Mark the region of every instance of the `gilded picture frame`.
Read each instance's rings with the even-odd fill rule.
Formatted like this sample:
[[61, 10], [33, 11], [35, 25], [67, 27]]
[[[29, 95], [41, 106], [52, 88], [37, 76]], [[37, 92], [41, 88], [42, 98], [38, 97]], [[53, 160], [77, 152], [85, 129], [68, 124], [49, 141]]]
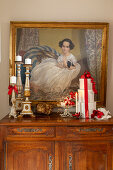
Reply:
[[[47, 92], [40, 93], [40, 89], [38, 89], [37, 93], [33, 93], [31, 96], [31, 100], [33, 104], [37, 104], [41, 102], [44, 103], [44, 102], [54, 104], [58, 103], [62, 100], [67, 96], [68, 96], [70, 91], [77, 90], [79, 82], [80, 77], [86, 70], [90, 72], [96, 83], [96, 87], [98, 91], [98, 95], [95, 99], [98, 106], [106, 106], [106, 97], [107, 75], [107, 66], [108, 44], [108, 36], [109, 24], [107, 23], [80, 22], [26, 22], [10, 21], [10, 53], [9, 68], [9, 72], [10, 76], [12, 75], [16, 75], [15, 57], [18, 55], [22, 55], [24, 62], [27, 57], [32, 59], [32, 63], [34, 68], [37, 64], [40, 64], [45, 58], [52, 58], [50, 55], [54, 53], [53, 57], [57, 57], [54, 55], [61, 55], [61, 49], [59, 45], [60, 41], [67, 38], [72, 40], [75, 44], [75, 48], [72, 53], [76, 56], [77, 60], [81, 67], [81, 70], [74, 80], [70, 79], [72, 84], [64, 89], [65, 95], [63, 93], [59, 93], [59, 98], [54, 91], [56, 90], [55, 85], [53, 92], [45, 95]], [[22, 74], [23, 86], [25, 81], [24, 70]], [[44, 68], [41, 72], [42, 80], [44, 73]], [[48, 67], [45, 72], [49, 75]], [[45, 87], [46, 91], [50, 88]], [[58, 81], [53, 83], [57, 84]], [[38, 73], [36, 77], [39, 77]], [[37, 49], [37, 54], [35, 53]], [[47, 51], [47, 56], [45, 55]], [[31, 71], [32, 73], [33, 67]], [[76, 82], [77, 84], [75, 88]], [[37, 59], [37, 61], [34, 60]], [[37, 96], [34, 95], [37, 94]], [[48, 66], [49, 68], [49, 63]], [[38, 66], [37, 69], [38, 71]], [[51, 87], [52, 89], [52, 84]]]

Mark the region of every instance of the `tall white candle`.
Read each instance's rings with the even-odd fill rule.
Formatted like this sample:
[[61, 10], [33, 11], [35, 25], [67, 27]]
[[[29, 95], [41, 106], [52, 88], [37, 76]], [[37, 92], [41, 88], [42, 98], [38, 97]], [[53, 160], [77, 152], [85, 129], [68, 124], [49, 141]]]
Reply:
[[11, 76], [10, 79], [10, 84], [16, 84], [16, 76]]
[[27, 58], [25, 60], [25, 64], [31, 64], [31, 59]]
[[18, 57], [17, 55], [15, 61], [22, 61], [22, 56], [18, 55]]
[[77, 95], [77, 91], [76, 93], [76, 114], [78, 111], [78, 107], [77, 109], [78, 105]]

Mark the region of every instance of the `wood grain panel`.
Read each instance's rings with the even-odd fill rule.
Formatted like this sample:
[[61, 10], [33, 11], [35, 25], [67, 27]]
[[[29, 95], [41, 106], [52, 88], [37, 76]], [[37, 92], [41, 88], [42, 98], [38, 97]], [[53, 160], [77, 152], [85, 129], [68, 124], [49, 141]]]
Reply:
[[[66, 143], [62, 146], [65, 148], [63, 165], [65, 170], [71, 169], [72, 170], [109, 170], [107, 169], [112, 170], [108, 167], [107, 146], [106, 144], [84, 144], [80, 145], [73, 142], [64, 142]], [[71, 165], [70, 162], [70, 155], [71, 157]]]
[[7, 117], [0, 121], [0, 170], [113, 170], [113, 118], [108, 120], [99, 121], [93, 120], [84, 120], [82, 119], [78, 120], [70, 118], [52, 117], [42, 117], [41, 119], [37, 118], [31, 119], [26, 118], [18, 119], [10, 119]]
[[32, 143], [27, 142], [23, 143], [24, 142], [18, 143], [20, 142], [11, 142], [6, 143], [6, 159], [7, 164], [6, 169], [9, 170], [54, 170], [54, 143], [52, 142], [45, 142], [42, 141], [38, 142], [30, 142]]
[[113, 134], [113, 128], [112, 126], [108, 127], [98, 126], [89, 126], [87, 127], [57, 127], [56, 130], [56, 135], [59, 139], [61, 137], [69, 139], [70, 138], [71, 140], [71, 138], [75, 139], [74, 138], [79, 140], [80, 138], [84, 139], [82, 138], [90, 138], [90, 140], [92, 136], [92, 138], [96, 137], [100, 137], [102, 140], [102, 137], [110, 137], [110, 139]]

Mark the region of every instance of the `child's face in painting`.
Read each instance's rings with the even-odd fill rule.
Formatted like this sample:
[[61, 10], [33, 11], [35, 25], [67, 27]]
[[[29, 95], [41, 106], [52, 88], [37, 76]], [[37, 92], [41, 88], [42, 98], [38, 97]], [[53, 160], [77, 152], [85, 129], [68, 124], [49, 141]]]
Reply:
[[69, 48], [70, 43], [65, 41], [64, 41], [62, 46], [62, 50], [63, 54], [67, 54], [70, 53], [70, 46]]

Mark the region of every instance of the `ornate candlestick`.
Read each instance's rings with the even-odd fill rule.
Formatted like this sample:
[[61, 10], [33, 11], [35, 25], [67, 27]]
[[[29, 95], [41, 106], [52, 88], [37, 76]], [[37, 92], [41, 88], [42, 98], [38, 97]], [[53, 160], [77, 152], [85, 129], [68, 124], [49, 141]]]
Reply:
[[65, 108], [64, 109], [64, 112], [61, 114], [59, 115], [62, 117], [72, 117], [72, 115], [69, 111], [69, 106], [67, 106], [66, 107], [65, 102], [61, 102], [61, 107]]
[[16, 110], [17, 112], [21, 112], [22, 110], [22, 100], [23, 102], [22, 92], [23, 88], [21, 78], [21, 64], [23, 64], [23, 62], [21, 61], [15, 61], [15, 63], [17, 66], [17, 84], [18, 94], [16, 100]]
[[16, 82], [16, 77], [15, 76], [11, 76], [10, 79], [10, 84], [8, 88], [9, 89], [8, 94], [11, 95], [12, 94], [11, 100], [12, 104], [10, 113], [9, 114], [9, 118], [12, 117], [17, 118], [16, 110], [15, 103], [16, 103], [15, 92], [19, 92], [17, 90], [16, 84], [15, 86]]
[[64, 107], [64, 112], [61, 114], [59, 115], [62, 117], [72, 117], [72, 115], [69, 111], [69, 107], [67, 106]]
[[30, 93], [30, 88], [29, 77], [30, 71], [29, 73], [29, 68], [33, 66], [30, 64], [26, 64], [26, 60], [25, 63], [23, 66], [26, 67], [26, 71], [25, 75], [26, 73], [26, 78], [24, 91], [25, 101], [21, 103], [23, 103], [23, 109], [19, 116], [17, 117], [22, 117], [24, 115], [30, 115], [31, 117], [35, 117], [35, 115], [33, 115], [33, 113], [31, 109], [31, 103], [33, 103], [29, 101]]

